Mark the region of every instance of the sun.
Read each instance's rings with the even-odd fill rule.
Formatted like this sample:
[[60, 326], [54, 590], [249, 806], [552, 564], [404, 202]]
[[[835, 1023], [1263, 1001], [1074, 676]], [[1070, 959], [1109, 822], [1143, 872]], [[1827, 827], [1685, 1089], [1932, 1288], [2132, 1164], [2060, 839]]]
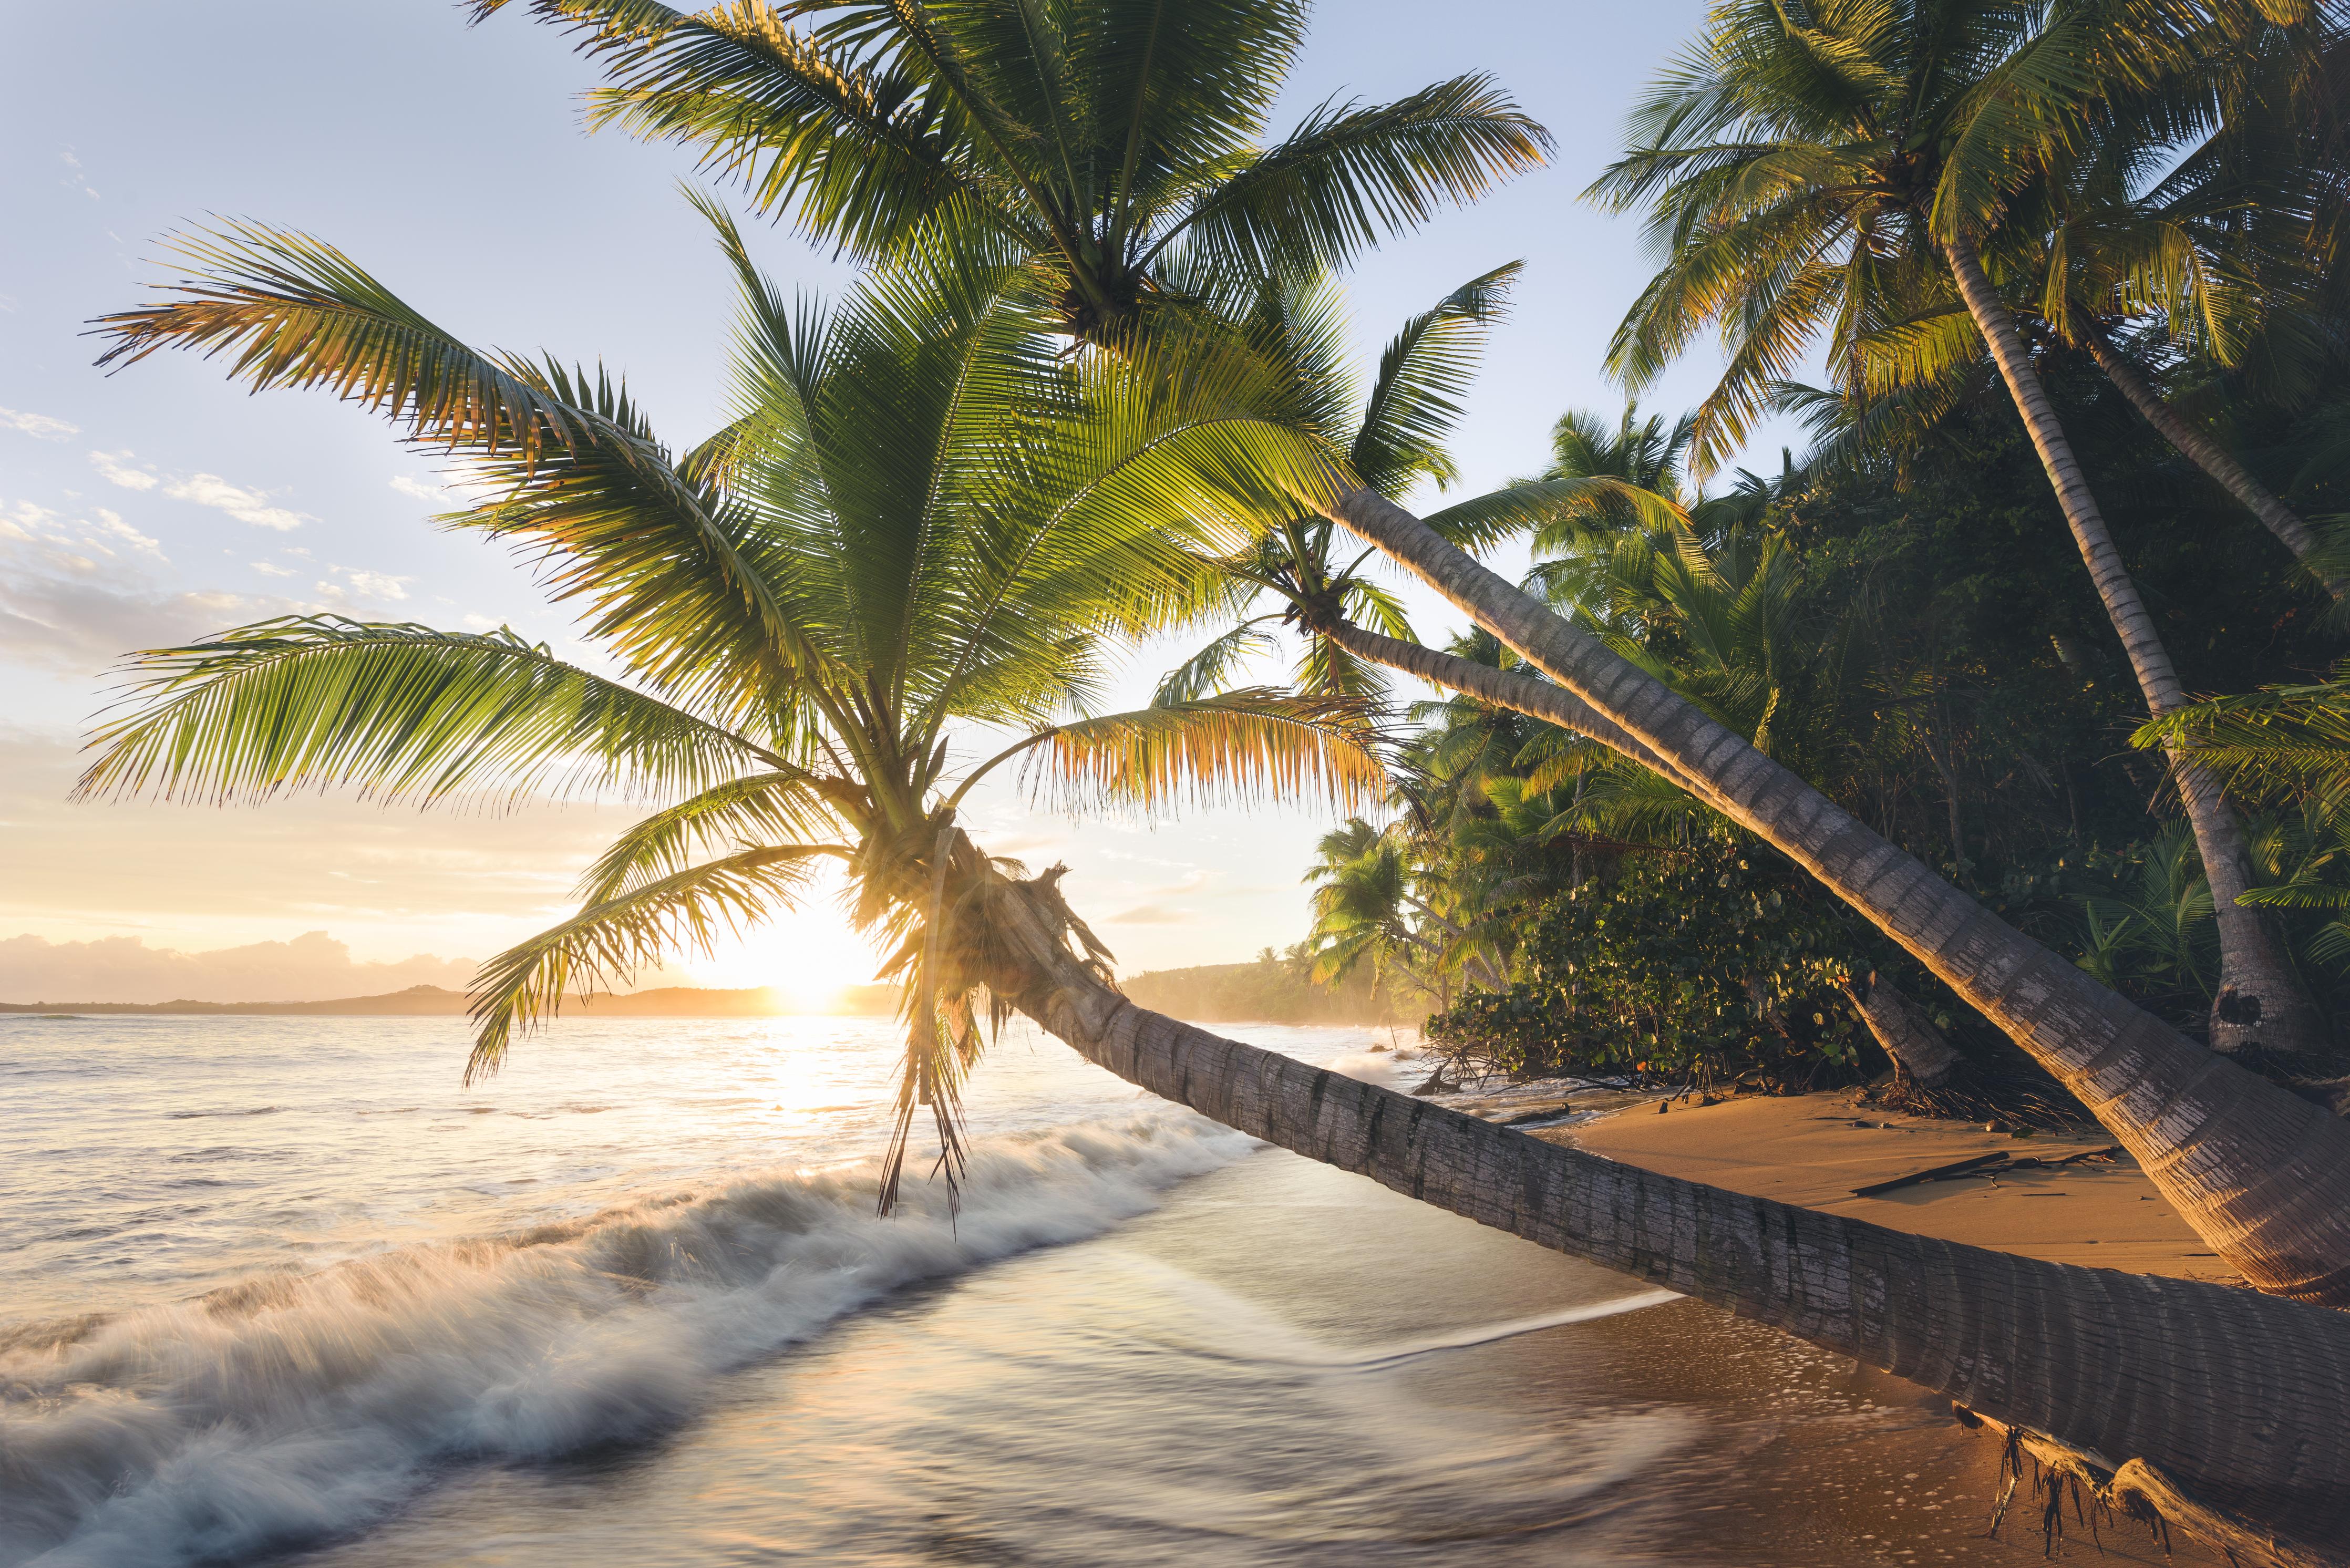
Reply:
[[824, 900], [806, 909], [781, 916], [745, 931], [737, 942], [721, 945], [709, 959], [683, 965], [700, 985], [721, 989], [773, 987], [795, 1007], [819, 1012], [836, 1003], [846, 988], [872, 983], [877, 961], [874, 952], [850, 926], [846, 914]]

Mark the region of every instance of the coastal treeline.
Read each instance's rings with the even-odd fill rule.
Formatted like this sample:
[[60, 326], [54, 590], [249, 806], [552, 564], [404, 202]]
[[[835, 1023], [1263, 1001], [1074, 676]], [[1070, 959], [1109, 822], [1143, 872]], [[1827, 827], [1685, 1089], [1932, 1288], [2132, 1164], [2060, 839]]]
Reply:
[[[328, 244], [248, 222], [182, 237], [182, 278], [98, 325], [114, 365], [167, 349], [208, 353], [247, 386], [319, 389], [370, 409], [467, 479], [449, 526], [531, 555], [608, 662], [589, 671], [518, 637], [300, 616], [134, 655], [84, 792], [241, 798], [322, 785], [428, 803], [596, 782], [655, 807], [584, 873], [577, 912], [485, 963], [473, 995], [478, 1075], [574, 994], [806, 899], [830, 870], [908, 999], [895, 1140], [874, 1196], [890, 1209], [920, 1119], [961, 1171], [960, 1085], [1014, 1012], [1125, 1078], [1263, 1139], [1888, 1368], [2066, 1445], [2108, 1499], [2284, 1561], [2318, 1561], [2350, 1528], [2350, 1128], [2332, 1110], [2340, 692], [2329, 680], [2340, 415], [2343, 16], [2296, 4], [1722, 3], [1645, 106], [1596, 195], [1650, 213], [1662, 268], [1619, 332], [1611, 367], [1634, 392], [1705, 331], [1727, 337], [1731, 374], [1687, 421], [1576, 414], [1525, 478], [1416, 515], [1404, 500], [1458, 476], [1445, 446], [1520, 268], [1498, 265], [1398, 323], [1373, 367], [1349, 364], [1335, 276], [1355, 254], [1551, 160], [1553, 140], [1482, 75], [1272, 124], [1305, 12], [1257, 0], [739, 4], [691, 15], [639, 0], [533, 0], [606, 74], [591, 119], [691, 147], [746, 200], [868, 269], [828, 306], [788, 302], [714, 197], [698, 199], [742, 296], [727, 423], [672, 443], [607, 372], [473, 348]], [[1066, 878], [991, 855], [962, 810], [983, 778], [1022, 777], [1039, 805], [1151, 815], [1201, 798], [1317, 797], [1351, 816], [1316, 852], [1313, 968], [1423, 992], [1500, 1066], [1637, 1059], [1798, 1081], [1881, 1049], [1929, 1090], [1999, 1049], [2105, 1125], [2248, 1290], [2057, 1268], [1641, 1172], [1215, 1035], [1124, 994]], [[1107, 672], [1133, 646], [1180, 630], [1202, 640], [1140, 709], [1105, 712]], [[1768, 407], [1807, 413], [1820, 439], [1773, 475], [1717, 472]], [[1391, 586], [1417, 576], [1478, 628], [1446, 647], [1419, 639]], [[1531, 539], [1535, 570], [1513, 582], [1480, 556]]]

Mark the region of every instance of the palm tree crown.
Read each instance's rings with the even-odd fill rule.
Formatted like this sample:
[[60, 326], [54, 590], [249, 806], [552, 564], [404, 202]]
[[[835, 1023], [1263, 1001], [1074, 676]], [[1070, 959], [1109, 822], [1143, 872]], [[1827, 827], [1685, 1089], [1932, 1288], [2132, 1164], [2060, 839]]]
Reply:
[[[1297, 0], [999, 0], [951, 5], [909, 0], [737, 0], [690, 14], [643, 0], [527, 0], [536, 16], [577, 31], [610, 84], [590, 96], [589, 120], [699, 148], [708, 166], [741, 180], [755, 206], [864, 262], [889, 262], [918, 253], [1055, 258], [1066, 329], [1095, 341], [1118, 338], [1145, 305], [1194, 295], [1211, 280], [1331, 265], [1544, 160], [1550, 139], [1483, 75], [1456, 77], [1386, 105], [1326, 100], [1280, 141], [1264, 141], [1274, 101], [1304, 39], [1307, 7]], [[473, 0], [477, 18], [502, 9], [509, 0]]]
[[588, 870], [577, 915], [489, 961], [476, 982], [473, 1071], [495, 1070], [515, 1032], [584, 992], [795, 901], [827, 861], [847, 874], [854, 919], [889, 951], [882, 971], [907, 982], [912, 1034], [899, 1100], [899, 1148], [917, 1104], [932, 1106], [951, 1154], [957, 1081], [981, 1047], [973, 1005], [987, 922], [955, 916], [997, 873], [955, 825], [957, 809], [982, 776], [1017, 760], [1036, 792], [1071, 807], [1160, 809], [1186, 794], [1315, 787], [1359, 798], [1380, 782], [1362, 732], [1332, 705], [1253, 690], [1094, 715], [1114, 644], [1220, 607], [1221, 582], [1199, 565], [1203, 543], [1257, 491], [1315, 486], [1328, 471], [1312, 439], [1247, 410], [1252, 363], [1193, 352], [1181, 367], [1055, 348], [1052, 276], [1032, 267], [870, 284], [830, 311], [781, 299], [712, 209], [743, 290], [733, 421], [681, 458], [663, 446], [625, 391], [604, 378], [465, 348], [324, 244], [246, 225], [185, 244], [199, 270], [164, 304], [105, 318], [119, 359], [172, 345], [225, 353], [252, 385], [325, 385], [390, 415], [415, 443], [453, 450], [479, 504], [442, 520], [532, 554], [556, 599], [577, 604], [619, 673], [593, 673], [518, 637], [296, 617], [134, 657], [134, 697], [101, 731], [81, 792], [234, 797], [340, 784], [420, 803], [588, 784], [659, 803]]

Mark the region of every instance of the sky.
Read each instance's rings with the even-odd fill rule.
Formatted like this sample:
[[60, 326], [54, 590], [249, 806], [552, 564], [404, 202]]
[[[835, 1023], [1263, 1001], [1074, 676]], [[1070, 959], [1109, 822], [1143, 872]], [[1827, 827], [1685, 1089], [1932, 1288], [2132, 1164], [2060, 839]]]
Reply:
[[[632, 811], [584, 800], [432, 815], [332, 796], [238, 808], [68, 800], [81, 744], [120, 654], [296, 610], [518, 632], [579, 653], [567, 616], [541, 603], [526, 572], [488, 545], [433, 530], [440, 476], [373, 418], [314, 393], [247, 394], [193, 356], [161, 354], [112, 376], [95, 369], [85, 323], [172, 275], [158, 238], [211, 217], [249, 217], [328, 239], [433, 319], [473, 343], [604, 360], [681, 448], [718, 422], [732, 285], [678, 182], [695, 178], [689, 153], [582, 130], [577, 96], [594, 78], [562, 36], [512, 10], [473, 28], [447, 0], [342, 5], [234, 0], [192, 25], [185, 5], [120, 0], [101, 6], [7, 6], [0, 75], [0, 1000], [294, 999], [435, 981], [567, 915], [577, 875]], [[1610, 7], [1456, 0], [1431, 30], [1429, 7], [1396, 0], [1324, 0], [1274, 130], [1333, 95], [1383, 101], [1458, 72], [1490, 69], [1559, 140], [1553, 164], [1367, 255], [1347, 282], [1365, 359], [1401, 318], [1504, 260], [1526, 261], [1512, 321], [1496, 335], [1454, 449], [1469, 493], [1543, 465], [1549, 424], [1568, 407], [1621, 408], [1599, 368], [1606, 338], [1646, 275], [1638, 227], [1577, 200], [1613, 154], [1632, 98], [1699, 21], [1701, 0]], [[1050, 817], [1003, 787], [979, 803], [972, 825], [993, 851], [1073, 867], [1066, 888], [1131, 971], [1243, 959], [1305, 934], [1305, 863], [1332, 814], [1306, 807], [1199, 810], [1159, 826]], [[835, 909], [821, 902], [712, 957], [648, 978], [816, 991], [871, 971]], [[785, 285], [837, 292], [848, 275], [785, 229], [753, 230], [760, 262]], [[1675, 411], [1703, 395], [1714, 361], [1681, 365], [1645, 401]], [[1423, 639], [1439, 640], [1461, 623], [1430, 594], [1405, 585]], [[1138, 702], [1184, 649], [1139, 650], [1124, 683]], [[1769, 431], [1748, 461], [1775, 468], [1780, 431]]]

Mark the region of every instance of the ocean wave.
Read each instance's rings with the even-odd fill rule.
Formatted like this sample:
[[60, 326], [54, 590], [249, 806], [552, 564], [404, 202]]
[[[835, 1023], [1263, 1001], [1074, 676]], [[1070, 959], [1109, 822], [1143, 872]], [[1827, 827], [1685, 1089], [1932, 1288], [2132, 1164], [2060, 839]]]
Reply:
[[777, 1172], [659, 1193], [598, 1214], [485, 1241], [400, 1250], [308, 1275], [262, 1276], [193, 1301], [0, 1335], [0, 1564], [61, 1568], [148, 1568], [251, 1556], [358, 1531], [415, 1491], [433, 1466], [457, 1459], [544, 1459], [660, 1430], [701, 1408], [721, 1375], [804, 1339], [881, 1293], [1034, 1248], [1083, 1239], [1153, 1206], [1157, 1191], [1239, 1157], [1253, 1141], [1189, 1113], [1167, 1112], [984, 1141], [975, 1149], [959, 1218], [920, 1183], [895, 1220], [875, 1218], [873, 1165]]
[[203, 1119], [218, 1117], [245, 1117], [278, 1114], [283, 1107], [273, 1105], [260, 1106], [174, 1111], [165, 1113], [165, 1119], [175, 1120]]

